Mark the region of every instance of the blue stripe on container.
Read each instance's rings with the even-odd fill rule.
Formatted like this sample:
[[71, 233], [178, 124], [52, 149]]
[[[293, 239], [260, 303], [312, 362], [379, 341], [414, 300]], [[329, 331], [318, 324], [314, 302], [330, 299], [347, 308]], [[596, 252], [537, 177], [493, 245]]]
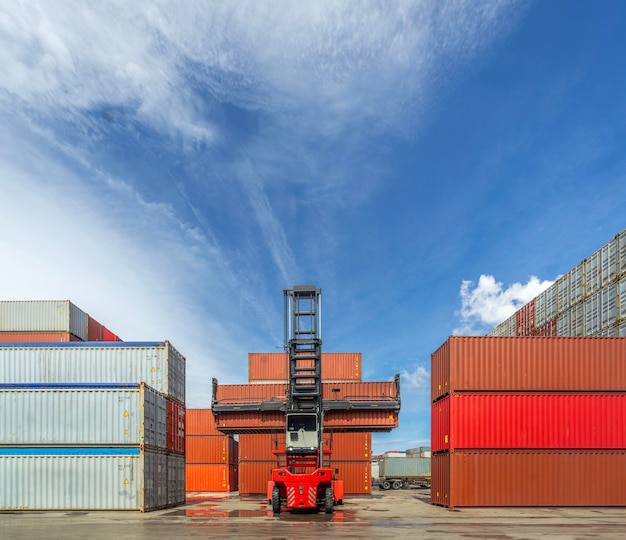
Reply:
[[139, 456], [141, 452], [139, 447], [38, 447], [0, 447], [0, 456]]
[[0, 348], [23, 347], [44, 348], [55, 347], [70, 348], [93, 347], [100, 347], [104, 348], [109, 347], [164, 347], [166, 342], [107, 342], [103, 341], [91, 342], [79, 342], [22, 342], [0, 343]]
[[0, 383], [0, 390], [13, 389], [101, 389], [129, 389], [138, 388], [142, 385], [139, 383]]

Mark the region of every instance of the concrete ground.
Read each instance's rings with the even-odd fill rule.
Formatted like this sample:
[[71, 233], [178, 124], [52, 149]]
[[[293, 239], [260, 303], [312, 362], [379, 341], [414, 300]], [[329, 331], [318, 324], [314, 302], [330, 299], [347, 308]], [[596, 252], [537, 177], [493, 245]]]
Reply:
[[206, 494], [190, 499], [185, 506], [148, 513], [126, 512], [61, 511], [57, 512], [0, 512], [0, 538], [41, 538], [58, 539], [71, 537], [83, 539], [151, 539], [208, 537], [219, 538], [302, 540], [318, 538], [333, 539], [398, 538], [459, 539], [564, 539], [579, 540], [596, 538], [622, 540], [626, 535], [626, 508], [481, 508], [450, 510], [430, 505], [427, 488], [395, 491], [375, 491], [371, 497], [346, 497], [344, 505], [337, 507], [333, 514], [284, 512], [274, 517], [265, 499], [240, 498], [237, 494], [226, 497], [222, 494]]

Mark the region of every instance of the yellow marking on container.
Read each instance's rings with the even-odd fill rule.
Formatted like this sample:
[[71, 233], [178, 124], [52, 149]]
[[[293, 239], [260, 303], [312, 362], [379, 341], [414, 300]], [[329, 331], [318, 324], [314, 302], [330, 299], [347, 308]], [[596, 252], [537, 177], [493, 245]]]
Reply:
[[156, 370], [155, 367], [152, 367], [151, 370], [153, 372], [157, 371]]
[[128, 417], [129, 415], [128, 411], [125, 411], [124, 414], [125, 417]]
[[128, 479], [125, 479], [124, 482], [125, 485], [128, 485], [129, 483]]
[[444, 438], [444, 442], [447, 443], [448, 443], [448, 435], [445, 435]]

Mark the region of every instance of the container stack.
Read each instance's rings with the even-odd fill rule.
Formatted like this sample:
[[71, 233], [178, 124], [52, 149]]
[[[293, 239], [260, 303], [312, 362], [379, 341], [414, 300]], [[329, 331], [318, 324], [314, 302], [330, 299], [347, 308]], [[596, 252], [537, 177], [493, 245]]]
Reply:
[[[3, 479], [0, 489], [0, 508], [4, 510], [102, 510], [115, 509], [147, 511], [185, 503], [184, 409], [185, 393], [185, 359], [169, 342], [147, 343], [127, 343], [119, 341], [82, 341], [69, 338], [53, 342], [28, 342], [0, 343], [0, 415], [4, 419], [0, 429], [0, 473]], [[104, 328], [70, 303], [24, 302], [12, 302], [9, 310], [2, 304], [0, 328], [24, 334], [59, 332], [82, 339], [88, 335], [89, 328], [104, 338]]]
[[238, 442], [230, 435], [225, 435], [216, 429], [211, 409], [187, 409], [186, 441], [186, 487], [188, 492], [225, 492], [238, 491]]
[[626, 229], [619, 233], [605, 245], [561, 277], [546, 290], [488, 333], [489, 336], [581, 336], [626, 337]]
[[626, 494], [623, 487], [626, 459], [626, 340], [619, 338], [451, 337], [431, 356], [432, 444], [432, 468], [431, 503], [452, 508], [466, 506], [626, 506]]
[[[371, 431], [353, 433], [334, 433], [325, 437], [325, 444], [331, 451], [331, 468], [338, 470], [337, 479], [343, 480], [345, 494], [371, 494]], [[226, 398], [251, 399], [269, 399], [284, 400], [288, 381], [288, 355], [284, 353], [249, 353], [248, 358], [249, 385], [220, 385], [220, 395]], [[269, 433], [243, 434], [239, 435], [239, 493], [245, 495], [267, 494], [267, 482], [271, 475], [271, 470], [276, 467], [276, 456], [272, 453], [278, 443], [277, 436]], [[373, 387], [374, 383], [361, 383], [362, 353], [325, 353], [321, 354], [324, 399], [349, 395], [365, 395], [379, 389]], [[331, 423], [347, 422], [340, 414], [334, 413], [336, 417]], [[366, 426], [370, 420], [364, 415], [363, 420]], [[284, 424], [284, 417], [278, 421]]]

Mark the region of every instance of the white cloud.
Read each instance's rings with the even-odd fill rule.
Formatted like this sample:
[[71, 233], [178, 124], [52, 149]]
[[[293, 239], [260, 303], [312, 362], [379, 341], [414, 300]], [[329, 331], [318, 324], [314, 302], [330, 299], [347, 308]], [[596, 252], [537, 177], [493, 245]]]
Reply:
[[405, 369], [401, 371], [401, 383], [403, 388], [407, 387], [413, 390], [430, 388], [430, 373], [428, 369], [418, 364], [412, 372]]
[[464, 280], [461, 285], [460, 292], [462, 307], [457, 313], [462, 324], [452, 332], [456, 335], [481, 333], [485, 326], [493, 327], [502, 322], [515, 313], [520, 308], [550, 286], [555, 281], [541, 280], [535, 276], [531, 276], [526, 284], [514, 283], [505, 288], [501, 282], [496, 282], [494, 276], [488, 275], [481, 275], [476, 286], [469, 280]]

